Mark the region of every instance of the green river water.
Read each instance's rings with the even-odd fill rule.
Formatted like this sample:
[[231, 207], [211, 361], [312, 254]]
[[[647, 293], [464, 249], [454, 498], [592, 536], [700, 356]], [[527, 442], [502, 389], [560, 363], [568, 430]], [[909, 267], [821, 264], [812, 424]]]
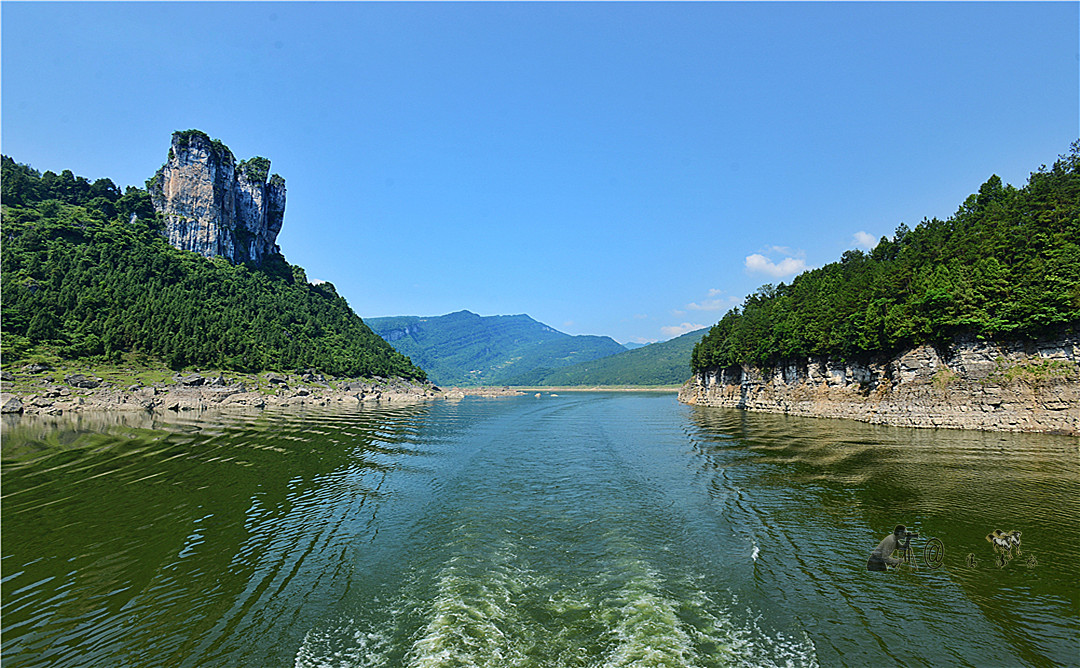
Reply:
[[[669, 393], [547, 393], [520, 397], [313, 410], [291, 408], [244, 413], [149, 415], [4, 416], [0, 492], [2, 666], [872, 666], [1080, 666], [1080, 455], [1076, 438], [900, 428], [683, 406]], [[864, 568], [869, 552], [899, 523], [942, 542], [942, 566], [873, 574]], [[1022, 530], [1022, 545], [1004, 556], [985, 539], [993, 530]]]

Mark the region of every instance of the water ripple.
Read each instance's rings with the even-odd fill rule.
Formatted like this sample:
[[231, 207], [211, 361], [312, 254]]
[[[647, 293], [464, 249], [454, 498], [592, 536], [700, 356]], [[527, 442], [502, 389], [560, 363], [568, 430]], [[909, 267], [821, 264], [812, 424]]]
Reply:
[[[868, 664], [884, 660], [932, 665], [974, 663], [985, 643], [995, 643], [1014, 664], [1052, 665], [1076, 656], [1079, 567], [1071, 557], [1080, 509], [1080, 467], [1069, 439], [931, 432], [678, 406], [670, 396], [580, 394], [540, 401], [530, 398], [311, 409], [5, 420], [2, 447], [2, 661], [5, 666], [283, 665], [310, 666], [668, 666]], [[946, 542], [945, 565], [935, 571], [866, 574], [868, 551], [900, 520]], [[993, 530], [1023, 529], [1023, 554], [1001, 564], [984, 537]]]

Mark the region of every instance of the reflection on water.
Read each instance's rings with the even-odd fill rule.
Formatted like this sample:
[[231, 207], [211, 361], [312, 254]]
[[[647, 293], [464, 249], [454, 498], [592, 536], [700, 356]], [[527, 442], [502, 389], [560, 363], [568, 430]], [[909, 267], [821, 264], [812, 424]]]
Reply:
[[[267, 626], [270, 615], [291, 615], [309, 603], [335, 595], [342, 554], [353, 548], [353, 541], [374, 533], [380, 486], [387, 470], [410, 452], [408, 424], [424, 411], [422, 406], [381, 412], [376, 420], [350, 419], [337, 423], [338, 415], [243, 413], [153, 418], [146, 414], [81, 414], [71, 420], [25, 419], [5, 428], [3, 443], [3, 612], [5, 665], [115, 665], [117, 659], [137, 665], [172, 663], [195, 654], [214, 656], [231, 633]], [[144, 646], [129, 646], [131, 637], [153, 638]], [[305, 587], [291, 586], [298, 577]], [[79, 642], [57, 642], [70, 636]]]
[[[602, 666], [863, 665], [888, 661], [927, 665], [1070, 665], [1080, 657], [1076, 552], [1080, 483], [1076, 439], [1030, 435], [918, 430], [680, 406], [670, 395], [593, 394], [553, 398], [476, 399], [400, 406], [194, 414], [104, 413], [4, 419], [1, 455], [3, 665], [8, 666], [283, 665], [310, 666]], [[945, 541], [945, 565], [916, 572], [866, 573], [869, 550], [898, 522]], [[984, 536], [995, 529], [1023, 531], [1023, 553], [1002, 565]]]
[[[913, 430], [845, 421], [803, 419], [722, 409], [694, 409], [695, 447], [714, 494], [745, 490], [745, 509], [759, 539], [792, 556], [782, 568], [766, 558], [762, 576], [815, 602], [815, 618], [843, 618], [844, 610], [879, 610], [882, 618], [906, 618], [913, 608], [939, 606], [942, 616], [913, 641], [921, 645], [939, 643], [940, 661], [981, 665], [1069, 665], [1080, 663], [1080, 567], [1075, 538], [1080, 535], [1080, 463], [1076, 438], [946, 430]], [[944, 541], [944, 568], [935, 572], [901, 573], [902, 587], [869, 590], [894, 596], [885, 604], [867, 597], [865, 573], [860, 572], [870, 551], [898, 522]], [[1023, 556], [1004, 563], [985, 537], [994, 530], [1023, 530]], [[966, 652], [959, 638], [977, 638], [996, 647], [997, 657], [982, 653], [976, 643]], [[894, 646], [911, 646], [911, 627], [898, 623]], [[830, 635], [839, 656], [854, 664], [850, 653]], [[911, 661], [911, 656], [897, 651], [896, 661]], [[862, 553], [851, 554], [854, 544], [862, 547]]]

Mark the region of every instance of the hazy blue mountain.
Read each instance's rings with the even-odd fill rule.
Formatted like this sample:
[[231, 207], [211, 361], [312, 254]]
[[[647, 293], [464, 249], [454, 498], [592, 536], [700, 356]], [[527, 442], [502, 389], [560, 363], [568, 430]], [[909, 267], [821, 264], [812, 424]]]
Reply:
[[445, 315], [432, 317], [404, 316], [364, 319], [365, 323], [399, 352], [409, 357], [413, 363], [426, 371], [429, 379], [438, 385], [451, 386], [505, 385], [509, 379], [540, 368], [553, 369], [625, 352], [625, 348], [609, 337], [593, 336], [572, 336], [537, 321], [526, 315], [480, 316], [466, 310]]
[[628, 342], [621, 345], [628, 350], [634, 350], [643, 347], [648, 344], [639, 343], [635, 342]]
[[700, 340], [708, 329], [700, 329], [662, 343], [655, 343], [607, 357], [579, 363], [561, 368], [539, 368], [511, 379], [508, 384], [519, 386], [612, 386], [637, 385], [646, 386], [683, 384], [691, 375], [690, 360], [695, 344]]

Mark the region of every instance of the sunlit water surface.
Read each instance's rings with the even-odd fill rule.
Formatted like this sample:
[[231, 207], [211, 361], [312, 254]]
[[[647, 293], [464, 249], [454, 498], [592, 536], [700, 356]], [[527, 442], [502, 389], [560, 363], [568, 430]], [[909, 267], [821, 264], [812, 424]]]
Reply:
[[[336, 412], [303, 410], [169, 416], [90, 414], [68, 418], [5, 418], [2, 447], [2, 661], [4, 666], [760, 666], [904, 665], [1047, 666], [1080, 664], [1080, 468], [1076, 438], [906, 429], [681, 406], [668, 394], [594, 393], [355, 408]], [[871, 574], [864, 569], [869, 551], [899, 522], [944, 541], [942, 567]], [[984, 538], [993, 530], [1022, 530], [1022, 545], [1007, 559]]]

